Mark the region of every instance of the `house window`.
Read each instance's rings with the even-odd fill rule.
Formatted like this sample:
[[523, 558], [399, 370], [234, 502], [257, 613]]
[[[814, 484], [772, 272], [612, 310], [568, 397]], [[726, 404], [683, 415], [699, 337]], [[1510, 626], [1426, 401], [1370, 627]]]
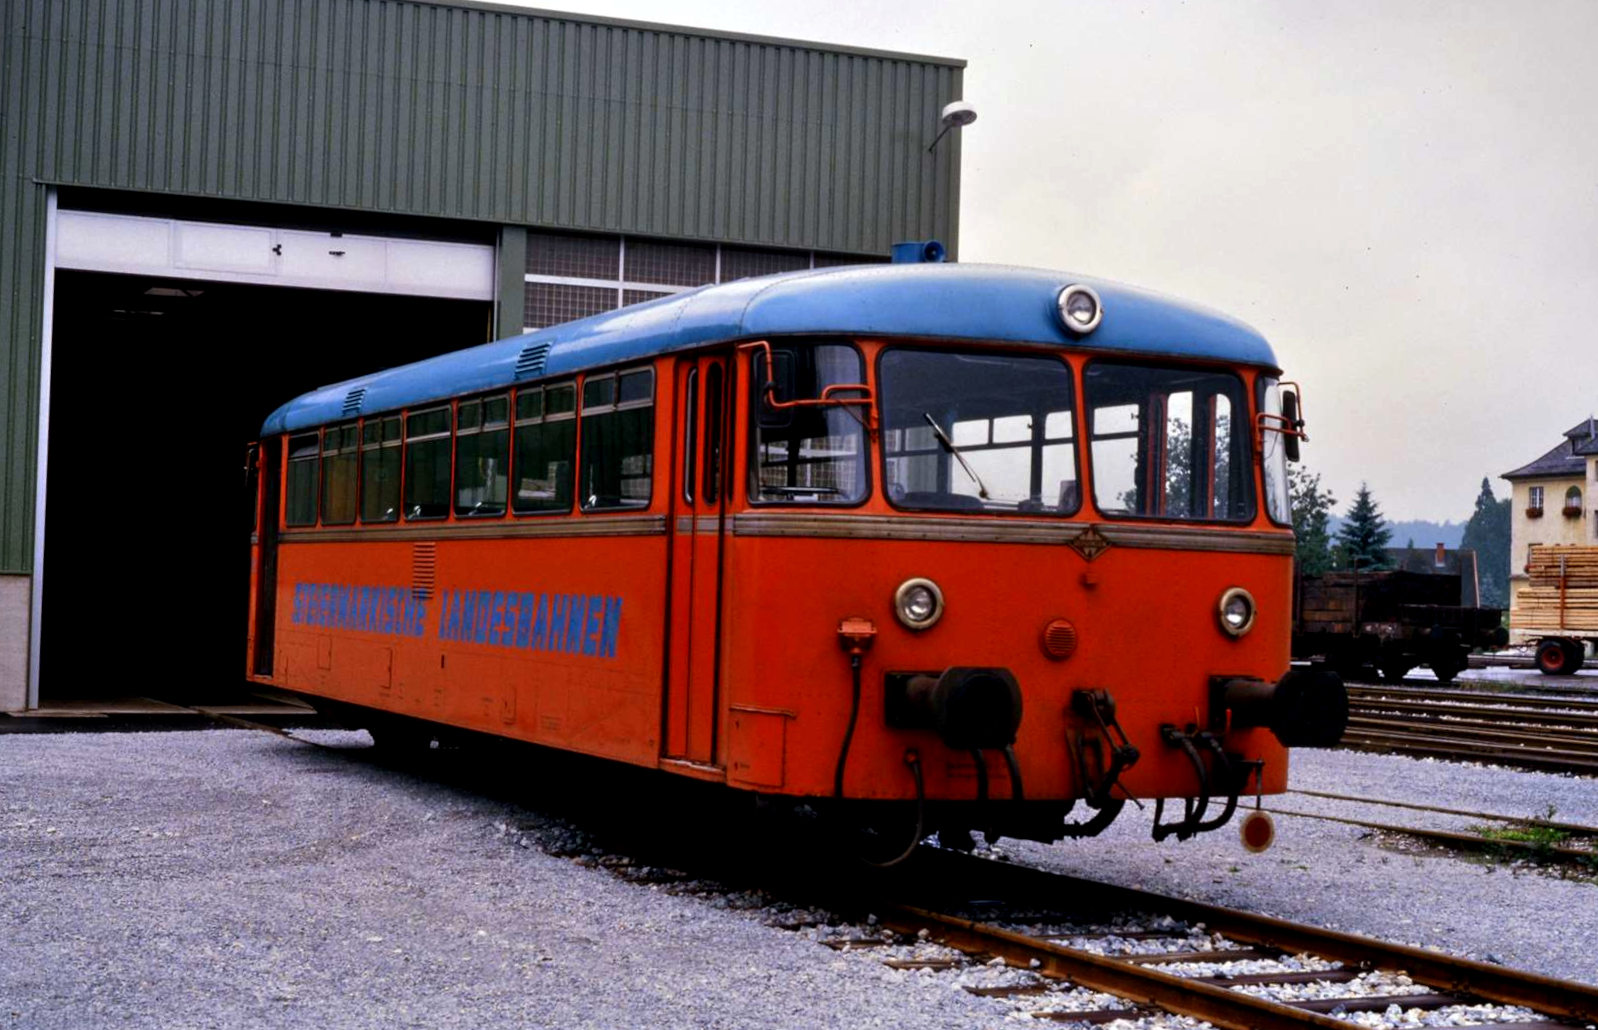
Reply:
[[1575, 518], [1580, 517], [1582, 510], [1582, 493], [1579, 487], [1572, 486], [1565, 492], [1563, 511], [1564, 517]]
[[1540, 486], [1529, 487], [1526, 515], [1533, 518], [1540, 517], [1542, 513], [1544, 498], [1544, 488]]

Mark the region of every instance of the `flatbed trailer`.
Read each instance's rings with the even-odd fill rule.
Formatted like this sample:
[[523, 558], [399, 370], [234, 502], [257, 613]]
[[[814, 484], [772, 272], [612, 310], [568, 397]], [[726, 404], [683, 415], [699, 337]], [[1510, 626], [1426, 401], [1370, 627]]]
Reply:
[[1398, 682], [1415, 666], [1428, 665], [1441, 683], [1449, 683], [1466, 665], [1472, 649], [1500, 645], [1507, 640], [1500, 609], [1461, 606], [1461, 576], [1394, 571], [1335, 572], [1296, 576], [1292, 652], [1295, 659], [1321, 659], [1346, 678], [1357, 677], [1373, 666], [1389, 682]]
[[1572, 675], [1584, 665], [1587, 645], [1598, 647], [1598, 546], [1533, 544], [1526, 568], [1529, 583], [1518, 590], [1511, 612], [1511, 634], [1516, 641], [1535, 644], [1537, 668], [1547, 675]]

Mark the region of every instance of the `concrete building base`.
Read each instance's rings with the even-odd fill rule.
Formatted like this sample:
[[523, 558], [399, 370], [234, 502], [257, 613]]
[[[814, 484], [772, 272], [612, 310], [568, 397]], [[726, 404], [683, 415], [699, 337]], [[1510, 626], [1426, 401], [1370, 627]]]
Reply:
[[30, 635], [31, 575], [0, 575], [0, 711], [23, 711], [27, 705]]

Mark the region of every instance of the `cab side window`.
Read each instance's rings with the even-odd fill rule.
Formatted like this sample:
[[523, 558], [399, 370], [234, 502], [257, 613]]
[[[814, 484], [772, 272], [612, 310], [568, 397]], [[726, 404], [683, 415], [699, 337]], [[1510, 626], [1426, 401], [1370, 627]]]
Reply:
[[323, 433], [322, 458], [321, 519], [324, 525], [347, 525], [355, 522], [357, 491], [357, 426], [352, 424], [327, 428]]
[[521, 388], [517, 393], [514, 437], [514, 473], [516, 489], [511, 503], [515, 514], [570, 512], [572, 502], [577, 429], [575, 383], [562, 383], [545, 386]]
[[286, 491], [286, 524], [292, 526], [314, 526], [317, 520], [320, 448], [320, 435], [315, 433], [291, 437], [289, 444], [289, 455]]
[[587, 377], [584, 382], [581, 427], [582, 436], [580, 486], [583, 510], [632, 509], [647, 507], [651, 494], [654, 426], [653, 369], [643, 369]]
[[361, 487], [361, 521], [366, 524], [397, 521], [400, 506], [401, 420], [398, 416], [365, 421], [362, 430]]
[[442, 519], [448, 516], [451, 472], [451, 409], [446, 406], [408, 414], [406, 418], [404, 504], [406, 519]]
[[463, 401], [459, 403], [455, 451], [455, 514], [459, 517], [499, 516], [505, 513], [509, 471], [509, 399], [507, 395]]

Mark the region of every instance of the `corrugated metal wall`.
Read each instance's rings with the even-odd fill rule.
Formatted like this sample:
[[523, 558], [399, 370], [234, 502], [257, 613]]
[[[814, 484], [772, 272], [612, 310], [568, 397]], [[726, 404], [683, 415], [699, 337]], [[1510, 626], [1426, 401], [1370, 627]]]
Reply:
[[495, 9], [394, 0], [2, 0], [4, 38], [0, 66], [0, 356], [0, 571], [27, 571], [30, 561], [45, 184], [63, 184], [843, 252], [882, 253], [895, 240], [934, 237], [957, 244], [959, 134], [925, 155], [942, 104], [961, 95], [961, 64]]

